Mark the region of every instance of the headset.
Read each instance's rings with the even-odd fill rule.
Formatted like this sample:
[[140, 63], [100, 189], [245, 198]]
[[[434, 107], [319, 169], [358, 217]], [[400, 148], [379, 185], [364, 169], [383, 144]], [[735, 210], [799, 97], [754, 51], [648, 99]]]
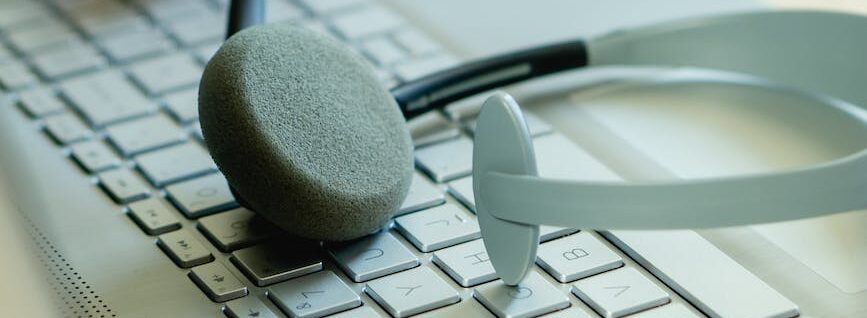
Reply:
[[[539, 240], [539, 225], [543, 224], [591, 229], [664, 229], [718, 227], [799, 219], [867, 208], [867, 149], [825, 163], [784, 172], [710, 179], [628, 183], [608, 182], [582, 182], [544, 179], [537, 176], [532, 142], [518, 104], [506, 94], [495, 94], [484, 102], [477, 120], [473, 154], [473, 184], [477, 214], [487, 252], [498, 275], [509, 285], [517, 285], [534, 264]], [[867, 48], [867, 17], [851, 14], [809, 11], [762, 11], [686, 19], [615, 32], [585, 40], [573, 40], [500, 55], [468, 63], [406, 83], [390, 90], [403, 116], [409, 119], [463, 98], [517, 82], [567, 70], [604, 65], [691, 66], [748, 74], [779, 84], [798, 96], [827, 106], [829, 111], [849, 117], [861, 124], [862, 147], [867, 148], [867, 114], [860, 105], [867, 105]], [[263, 21], [264, 5], [261, 0], [231, 2], [228, 35]]]

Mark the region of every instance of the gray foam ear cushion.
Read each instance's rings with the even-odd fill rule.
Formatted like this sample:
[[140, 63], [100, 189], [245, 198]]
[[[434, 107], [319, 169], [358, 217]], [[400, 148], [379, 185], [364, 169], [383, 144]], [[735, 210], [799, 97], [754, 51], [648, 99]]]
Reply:
[[378, 230], [400, 206], [408, 190], [413, 172], [412, 144], [405, 122], [392, 96], [380, 83], [372, 67], [361, 57], [333, 38], [292, 24], [269, 24], [249, 28], [236, 34], [226, 41], [207, 65], [199, 89], [199, 110], [202, 131], [211, 154], [230, 184], [251, 209], [292, 234], [311, 239], [335, 241], [353, 239]]

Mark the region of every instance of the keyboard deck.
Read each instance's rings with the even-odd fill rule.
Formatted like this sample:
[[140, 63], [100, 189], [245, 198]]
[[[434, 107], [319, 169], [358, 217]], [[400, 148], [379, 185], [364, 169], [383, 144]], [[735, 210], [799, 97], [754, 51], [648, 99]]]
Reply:
[[[651, 268], [643, 251], [629, 246], [630, 235], [543, 226], [537, 265], [519, 287], [507, 287], [497, 280], [484, 249], [473, 208], [471, 169], [473, 112], [444, 111], [428, 114], [411, 122], [417, 168], [409, 194], [387, 230], [350, 243], [304, 242], [283, 237], [280, 231], [237, 204], [206, 150], [197, 121], [197, 85], [205, 63], [219, 47], [225, 30], [226, 0], [156, 1], [59, 0], [55, 1], [5, 0], [0, 2], [0, 86], [82, 171], [96, 180], [93, 193], [108, 195], [140, 228], [142, 237], [151, 237], [167, 260], [186, 270], [184, 278], [201, 290], [202, 300], [231, 317], [404, 317], [420, 314], [426, 317], [488, 316], [515, 317], [626, 317], [696, 317], [720, 315], [714, 298], [699, 299], [692, 296], [703, 287], [687, 286], [692, 280]], [[457, 63], [458, 59], [408, 21], [378, 2], [358, 0], [267, 0], [268, 23], [292, 21], [345, 41], [378, 67], [381, 80], [390, 87]], [[565, 177], [580, 176], [564, 159], [586, 154], [532, 113], [528, 119], [543, 175]]]

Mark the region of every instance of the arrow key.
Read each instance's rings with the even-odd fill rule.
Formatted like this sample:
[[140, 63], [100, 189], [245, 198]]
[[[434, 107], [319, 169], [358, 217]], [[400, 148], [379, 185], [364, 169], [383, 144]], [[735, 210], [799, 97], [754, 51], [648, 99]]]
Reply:
[[218, 262], [213, 262], [208, 264], [203, 265], [193, 268], [189, 275], [192, 280], [215, 302], [224, 302], [235, 298], [244, 297], [247, 293], [247, 287], [224, 266]]
[[601, 315], [608, 318], [621, 317], [653, 307], [665, 304], [670, 301], [668, 294], [635, 269], [629, 267], [611, 271], [581, 280], [573, 284], [572, 292]]
[[227, 316], [234, 318], [277, 318], [278, 316], [261, 301], [256, 297], [251, 296], [249, 297], [245, 297], [227, 302], [224, 310]]

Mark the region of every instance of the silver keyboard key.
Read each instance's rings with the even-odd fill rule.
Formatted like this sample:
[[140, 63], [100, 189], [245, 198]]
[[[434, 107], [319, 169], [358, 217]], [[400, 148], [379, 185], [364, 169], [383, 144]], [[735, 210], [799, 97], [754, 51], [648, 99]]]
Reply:
[[635, 269], [627, 267], [584, 279], [573, 284], [573, 293], [604, 317], [609, 318], [620, 317], [670, 302], [668, 294]]
[[493, 314], [477, 301], [468, 300], [422, 313], [414, 317], [423, 318], [443, 318], [466, 317], [480, 318], [487, 317], [492, 318], [496, 317]]
[[75, 144], [70, 147], [72, 156], [75, 161], [87, 171], [92, 173], [114, 168], [119, 167], [121, 163], [121, 159], [106, 145], [101, 141], [95, 140]]
[[[711, 317], [793, 317], [798, 316], [798, 306], [749, 271], [694, 231], [686, 230], [675, 230], [671, 231], [612, 231], [603, 233], [613, 244], [621, 249], [665, 284], [707, 315]], [[732, 290], [730, 286], [738, 286], [738, 290]]]
[[356, 40], [365, 37], [383, 33], [392, 30], [399, 28], [403, 23], [402, 19], [386, 9], [376, 5], [367, 5], [354, 10], [347, 11], [332, 17], [332, 22], [335, 28], [346, 38], [350, 40]]
[[585, 231], [539, 245], [537, 263], [553, 277], [562, 283], [570, 282], [623, 266], [623, 262], [620, 256], [613, 252], [589, 232]]
[[356, 282], [362, 282], [414, 267], [419, 266], [419, 260], [402, 244], [388, 232], [383, 232], [363, 238], [354, 242], [332, 246], [328, 249], [329, 253], [348, 276]]
[[367, 283], [364, 291], [394, 317], [406, 317], [426, 311], [459, 302], [460, 298], [457, 292], [428, 267], [422, 266], [421, 267], [381, 278]]
[[366, 55], [370, 57], [372, 61], [382, 66], [389, 66], [395, 63], [403, 60], [407, 58], [406, 53], [396, 44], [391, 40], [385, 37], [379, 37], [364, 42], [361, 46], [361, 48]]
[[95, 74], [77, 77], [61, 84], [63, 94], [84, 116], [91, 124], [100, 126], [126, 119], [143, 115], [155, 109], [155, 105], [142, 94], [138, 89], [131, 85], [123, 74], [118, 71], [108, 71]]
[[206, 63], [210, 60], [220, 47], [222, 43], [218, 42], [216, 43], [208, 44], [201, 46], [195, 50], [195, 55], [201, 62]]
[[444, 203], [445, 199], [444, 195], [442, 191], [416, 171], [413, 176], [412, 182], [408, 192], [397, 214], [397, 215], [401, 215], [412, 212], [421, 210]]
[[421, 56], [438, 52], [443, 50], [441, 46], [435, 41], [426, 35], [414, 29], [407, 29], [399, 32], [394, 35], [396, 42], [414, 56]]
[[155, 55], [169, 51], [172, 47], [172, 43], [159, 29], [147, 27], [147, 28], [133, 29], [121, 35], [108, 36], [99, 40], [99, 44], [107, 53], [112, 60], [119, 62], [127, 62], [134, 59]]
[[231, 261], [257, 286], [265, 286], [275, 284], [290, 279], [322, 270], [323, 266], [317, 244], [310, 242], [288, 242], [284, 239], [277, 242], [271, 242], [239, 250], [232, 253]]
[[164, 98], [165, 103], [168, 109], [177, 121], [181, 123], [190, 123], [198, 119], [198, 88], [192, 88], [190, 89], [166, 95]]
[[21, 28], [13, 32], [7, 33], [9, 42], [20, 51], [30, 55], [52, 50], [51, 46], [60, 45], [64, 42], [78, 40], [79, 38], [72, 29], [54, 18], [50, 18], [31, 25], [26, 28]]
[[180, 229], [181, 225], [175, 215], [172, 208], [166, 204], [161, 200], [157, 198], [146, 199], [128, 204], [129, 214], [134, 221], [141, 227], [143, 231], [150, 235], [157, 235]]
[[268, 297], [282, 310], [290, 316], [303, 318], [310, 317], [320, 317], [357, 307], [362, 304], [360, 297], [351, 288], [332, 272], [324, 271], [295, 279], [269, 288]]
[[423, 253], [466, 242], [481, 237], [478, 223], [475, 217], [458, 205], [452, 204], [445, 204], [440, 206], [402, 216], [395, 219], [396, 228]]
[[369, 306], [361, 306], [361, 307], [339, 313], [327, 317], [331, 318], [384, 318]]
[[145, 18], [135, 10], [126, 4], [121, 2], [99, 1], [91, 1], [78, 4], [68, 9], [68, 14], [73, 21], [85, 32], [93, 38], [99, 39], [111, 36], [124, 36], [136, 32], [137, 30], [148, 29], [148, 24]]
[[[589, 318], [598, 317], [595, 315], [592, 316], [582, 309], [573, 306], [568, 308], [551, 313], [544, 316], [544, 318]], [[678, 316], [670, 316], [673, 317], [680, 317]]]
[[275, 1], [266, 1], [266, 18], [265, 23], [269, 23], [284, 22], [288, 20], [296, 20], [304, 16], [304, 12], [292, 3], [283, 1]]
[[371, 2], [368, 0], [305, 0], [302, 2], [308, 6], [311, 10], [319, 14], [325, 14], [332, 13], [336, 11], [345, 10], [355, 8], [361, 5], [365, 5]]
[[252, 296], [250, 297], [245, 297], [227, 302], [224, 308], [226, 315], [232, 318], [279, 318], [276, 314], [258, 298]]
[[482, 240], [478, 239], [470, 242], [451, 247], [435, 252], [432, 257], [432, 262], [441, 268], [459, 284], [464, 287], [470, 287], [497, 279], [497, 276], [486, 251]]
[[540, 225], [540, 242], [544, 243], [545, 242], [568, 235], [578, 232], [578, 230], [573, 228], [569, 228], [554, 226], [544, 225]]
[[38, 79], [24, 63], [16, 61], [5, 61], [0, 64], [0, 85], [7, 89], [16, 89], [30, 85], [38, 82]]
[[171, 185], [165, 188], [169, 198], [188, 218], [195, 218], [209, 214], [233, 208], [238, 206], [234, 198], [224, 177], [220, 174], [216, 173], [179, 183]]
[[106, 64], [106, 60], [95, 48], [90, 45], [79, 42], [69, 42], [51, 51], [39, 54], [33, 57], [32, 61], [38, 72], [45, 77], [55, 79], [94, 70]]
[[531, 270], [518, 286], [508, 286], [498, 281], [475, 288], [474, 297], [499, 317], [517, 318], [534, 317], [565, 308], [570, 306], [569, 298], [554, 286], [549, 283], [537, 272]]
[[421, 58], [413, 60], [397, 65], [394, 69], [397, 76], [404, 81], [409, 81], [417, 79], [423, 76], [431, 74], [454, 66], [458, 64], [459, 60], [452, 56], [444, 53]]
[[468, 137], [461, 137], [457, 139], [443, 142], [416, 150], [415, 155], [417, 165], [437, 182], [445, 182], [471, 174], [472, 170], [472, 159], [473, 143]]
[[45, 87], [19, 92], [19, 101], [22, 108], [32, 117], [42, 117], [46, 115], [62, 112], [65, 108], [64, 103], [56, 96], [51, 88]]
[[116, 148], [126, 156], [130, 156], [171, 145], [183, 142], [186, 138], [186, 133], [163, 114], [156, 114], [158, 115], [140, 118], [110, 126], [106, 130], [109, 139]]
[[[533, 114], [529, 112], [525, 112], [524, 115], [527, 127], [531, 136], [535, 137], [544, 135], [553, 132], [553, 128], [547, 123], [540, 118]], [[471, 120], [467, 125], [471, 133], [475, 133], [476, 125], [476, 120]]]
[[200, 0], [177, 1], [165, 0], [133, 0], [142, 7], [154, 18], [158, 20], [164, 20], [168, 21], [173, 20], [182, 19], [188, 14], [204, 11], [211, 11], [211, 8], [207, 4]]
[[0, 10], [0, 27], [5, 28], [10, 28], [22, 25], [27, 25], [31, 22], [41, 20], [49, 17], [48, 10], [42, 3], [33, 1], [21, 1], [17, 2], [5, 3], [0, 4], [3, 7]]
[[475, 212], [474, 196], [473, 187], [473, 180], [471, 176], [468, 176], [448, 183], [447, 191], [454, 197], [472, 211]]
[[60, 144], [66, 144], [87, 139], [93, 136], [93, 131], [89, 128], [75, 116], [69, 113], [47, 117], [44, 122], [46, 130], [53, 139]]
[[137, 82], [150, 94], [161, 94], [174, 89], [196, 85], [200, 80], [203, 70], [201, 66], [187, 53], [176, 53], [138, 62], [130, 67], [130, 71]]
[[102, 188], [118, 203], [126, 203], [145, 198], [150, 194], [146, 184], [142, 181], [134, 174], [129, 170], [122, 168], [103, 172], [98, 175]]
[[186, 230], [180, 230], [160, 235], [158, 239], [157, 243], [164, 251], [179, 267], [188, 268], [210, 262], [214, 260], [213, 256], [202, 243]]
[[697, 318], [704, 317], [695, 313], [682, 304], [678, 303], [672, 303], [674, 304], [669, 304], [638, 313], [628, 317], [633, 318], [667, 318], [671, 317], [684, 318]]
[[136, 159], [139, 168], [155, 186], [160, 186], [198, 176], [215, 170], [216, 166], [206, 151], [199, 146], [193, 143], [186, 143], [181, 145], [165, 148], [160, 150], [137, 156]]
[[220, 262], [214, 262], [195, 267], [190, 271], [189, 276], [205, 293], [210, 299], [216, 302], [224, 302], [247, 295], [248, 291], [246, 286]]
[[439, 112], [431, 112], [412, 119], [406, 123], [409, 130], [416, 149], [440, 142], [459, 137], [461, 134], [459, 128], [452, 122]]
[[[225, 30], [222, 26], [226, 25], [225, 21], [226, 17], [222, 14], [217, 14], [209, 11], [207, 12], [199, 12], [190, 17], [174, 21], [166, 26], [175, 37], [185, 46], [195, 46], [207, 42], [218, 41], [225, 36]], [[271, 11], [266, 11], [266, 16], [270, 15]], [[274, 2], [272, 0], [266, 2]]]
[[198, 221], [198, 227], [211, 241], [217, 248], [224, 252], [229, 252], [258, 243], [278, 233], [278, 229], [264, 219], [257, 217], [255, 213], [245, 208], [239, 208], [228, 211], [202, 218]]

